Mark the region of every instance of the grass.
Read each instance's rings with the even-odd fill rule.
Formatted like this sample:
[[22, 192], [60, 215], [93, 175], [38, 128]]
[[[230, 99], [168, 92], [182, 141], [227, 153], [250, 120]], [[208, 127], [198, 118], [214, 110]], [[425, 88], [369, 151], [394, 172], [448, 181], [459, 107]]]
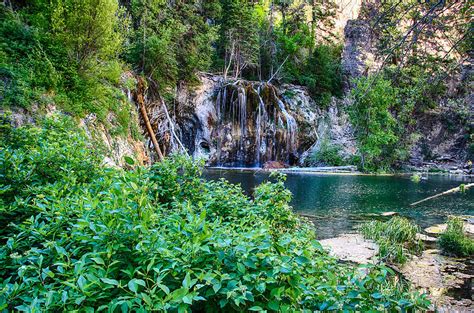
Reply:
[[416, 238], [416, 234], [419, 230], [419, 227], [407, 219], [402, 217], [392, 217], [388, 222], [375, 221], [367, 222], [361, 226], [361, 232], [364, 237], [375, 241], [379, 246], [379, 257], [384, 261], [402, 264], [409, 260], [410, 255], [417, 254], [421, 252], [423, 248], [422, 242]]
[[458, 217], [452, 217], [448, 220], [446, 232], [442, 233], [439, 239], [439, 244], [441, 249], [445, 254], [457, 256], [462, 257], [474, 256], [474, 241], [465, 234], [464, 229], [463, 221]]

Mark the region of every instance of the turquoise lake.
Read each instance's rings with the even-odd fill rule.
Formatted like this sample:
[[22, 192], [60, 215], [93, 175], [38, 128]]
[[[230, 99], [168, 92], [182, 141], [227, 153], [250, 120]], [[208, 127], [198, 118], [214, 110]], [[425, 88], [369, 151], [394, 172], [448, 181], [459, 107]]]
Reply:
[[[291, 204], [294, 210], [310, 218], [315, 224], [318, 237], [322, 239], [336, 236], [342, 233], [354, 232], [359, 224], [368, 219], [374, 218], [374, 214], [393, 211], [413, 220], [421, 227], [426, 227], [439, 223], [443, 223], [449, 215], [474, 215], [474, 189], [470, 189], [463, 193], [456, 193], [439, 197], [415, 206], [409, 206], [414, 202], [458, 186], [463, 183], [473, 182], [474, 178], [444, 175], [430, 175], [418, 183], [412, 182], [409, 175], [389, 176], [382, 176], [292, 173], [287, 175], [286, 185], [293, 195]], [[246, 171], [230, 169], [206, 169], [204, 173], [205, 178], [214, 180], [224, 178], [235, 184], [240, 184], [247, 194], [251, 195], [254, 187], [264, 181], [269, 179], [269, 173], [265, 172]]]

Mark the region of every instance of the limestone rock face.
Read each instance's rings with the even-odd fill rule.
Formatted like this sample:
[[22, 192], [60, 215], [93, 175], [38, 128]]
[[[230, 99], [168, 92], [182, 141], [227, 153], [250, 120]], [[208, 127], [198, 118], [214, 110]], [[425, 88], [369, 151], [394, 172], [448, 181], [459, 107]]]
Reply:
[[356, 19], [354, 20], [349, 20], [346, 25], [344, 31], [344, 37], [345, 39], [342, 57], [342, 68], [344, 88], [346, 92], [349, 91], [352, 86], [351, 79], [357, 78], [371, 73], [376, 67], [375, 39], [372, 33], [369, 21]]
[[[321, 137], [318, 132], [330, 140], [351, 142], [342, 122], [336, 125], [334, 121], [340, 122], [339, 114], [335, 105], [328, 109], [323, 110], [315, 103], [304, 87], [287, 84], [278, 86], [263, 82], [239, 80], [225, 82], [222, 76], [203, 74], [200, 77], [201, 84], [193, 87], [183, 86], [179, 90], [174, 112], [177, 126], [177, 133], [189, 153], [195, 158], [204, 158], [208, 165], [260, 167], [267, 162], [274, 161], [289, 165], [302, 164], [305, 158]], [[159, 115], [151, 109], [151, 116]], [[176, 146], [169, 149], [176, 151]]]

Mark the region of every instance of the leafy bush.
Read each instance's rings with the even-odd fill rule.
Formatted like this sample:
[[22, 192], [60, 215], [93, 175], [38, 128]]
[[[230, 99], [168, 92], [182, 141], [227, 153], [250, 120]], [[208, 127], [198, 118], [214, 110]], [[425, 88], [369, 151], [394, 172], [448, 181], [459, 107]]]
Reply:
[[464, 227], [463, 222], [460, 218], [456, 217], [451, 217], [448, 221], [446, 231], [442, 233], [439, 239], [439, 244], [441, 248], [444, 253], [462, 257], [474, 256], [474, 240], [468, 237], [464, 232]]
[[299, 75], [298, 82], [308, 87], [311, 94], [324, 108], [329, 105], [331, 96], [342, 96], [342, 79], [340, 67], [340, 60], [342, 52], [342, 46], [317, 45], [314, 49], [313, 54], [308, 58], [304, 70]]
[[341, 166], [347, 163], [340, 154], [342, 147], [338, 145], [333, 145], [329, 144], [325, 139], [321, 145], [320, 149], [309, 156], [308, 161], [309, 165], [317, 165], [322, 164], [336, 166]]
[[377, 221], [373, 221], [363, 224], [361, 228], [361, 232], [365, 238], [373, 240], [379, 245], [379, 255], [382, 260], [389, 262], [394, 262], [402, 264], [406, 262], [409, 258], [410, 254], [417, 254], [421, 252], [423, 248], [422, 242], [416, 238], [416, 234], [419, 230], [419, 227], [411, 222], [407, 219], [402, 217], [392, 217], [388, 222]]
[[29, 125], [18, 128], [11, 128], [8, 115], [0, 118], [0, 218], [0, 235], [4, 232], [7, 224], [12, 221], [19, 221], [25, 216], [34, 212], [34, 202], [37, 198], [51, 196], [50, 192], [60, 192], [61, 196], [66, 196], [74, 191], [78, 186], [90, 182], [98, 176], [100, 169], [101, 156], [85, 140], [85, 134], [83, 130], [77, 127], [71, 118], [56, 116], [37, 121], [40, 127]]
[[[223, 181], [209, 182], [200, 178], [201, 168], [188, 158], [177, 156], [147, 168], [139, 167], [129, 171], [95, 168], [89, 169], [89, 177], [83, 176], [83, 164], [77, 159], [86, 157], [81, 148], [64, 150], [71, 162], [56, 168], [60, 173], [52, 183], [53, 172], [48, 174], [42, 184], [42, 195], [18, 194], [10, 205], [12, 209], [27, 199], [31, 215], [22, 222], [18, 220], [10, 228], [0, 252], [0, 310], [37, 311], [102, 311], [255, 311], [344, 310], [348, 311], [425, 309], [430, 304], [424, 296], [412, 292], [392, 278], [393, 272], [384, 266], [370, 266], [364, 271], [340, 264], [326, 253], [315, 239], [314, 229], [294, 216], [288, 203], [290, 196], [280, 177], [276, 183], [267, 182], [257, 188], [253, 199], [245, 196], [241, 188]], [[54, 142], [66, 143], [70, 146], [88, 146], [72, 133], [56, 128], [46, 122], [41, 128], [27, 127], [15, 130], [17, 138], [31, 138], [38, 134], [44, 137], [36, 152], [47, 155]], [[2, 147], [18, 157], [9, 161], [12, 167], [19, 167], [30, 151], [2, 136]], [[33, 188], [38, 181], [21, 178], [25, 189]], [[40, 180], [39, 167], [31, 166], [28, 171]], [[71, 179], [84, 182], [73, 185]]]

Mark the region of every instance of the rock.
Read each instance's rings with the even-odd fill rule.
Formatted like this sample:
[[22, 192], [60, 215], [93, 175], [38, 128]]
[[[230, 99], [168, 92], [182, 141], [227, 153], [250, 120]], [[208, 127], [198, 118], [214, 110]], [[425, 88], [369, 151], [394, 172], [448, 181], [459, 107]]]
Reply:
[[264, 163], [263, 168], [266, 169], [278, 169], [286, 168], [290, 167], [286, 164], [282, 162], [278, 161], [268, 161]]
[[348, 261], [360, 264], [376, 263], [376, 259], [375, 257], [378, 253], [379, 250], [378, 245], [371, 241], [364, 239], [360, 234], [343, 234], [338, 237], [322, 240], [320, 242], [323, 247], [328, 250], [331, 255], [343, 261]]
[[474, 276], [466, 272], [470, 272], [467, 264], [458, 260], [441, 255], [439, 250], [434, 249], [430, 249], [424, 251], [420, 257], [412, 259], [399, 269], [402, 275], [415, 286], [429, 292], [429, 296], [438, 312], [473, 312], [468, 309], [474, 305], [473, 299], [465, 298], [456, 300], [448, 294], [448, 291], [464, 292], [465, 286]]
[[442, 233], [446, 230], [447, 226], [447, 224], [440, 224], [432, 226], [426, 228], [424, 230], [426, 233], [434, 235], [438, 235]]
[[469, 235], [474, 235], [474, 224], [468, 223], [464, 223], [464, 231]]
[[[223, 76], [201, 73], [199, 77], [201, 84], [197, 86], [180, 86], [177, 91], [176, 108], [176, 132], [181, 134], [183, 144], [194, 158], [204, 158], [209, 166], [253, 167], [262, 165], [269, 160], [296, 165], [303, 151], [307, 150], [317, 138], [317, 126], [323, 114], [305, 87], [293, 85], [274, 85], [256, 81], [241, 80], [225, 82]], [[159, 121], [160, 107], [150, 108], [150, 114], [157, 117], [157, 123], [166, 125], [166, 121]], [[175, 152], [178, 147], [170, 147]]]
[[389, 212], [385, 212], [381, 213], [381, 216], [388, 217], [398, 215], [398, 213], [396, 212], [391, 211]]
[[419, 240], [426, 242], [436, 242], [437, 240], [437, 238], [422, 234], [418, 233], [416, 235], [416, 239]]
[[[426, 232], [426, 233], [434, 235], [438, 235], [444, 232], [447, 228], [447, 224], [439, 224], [427, 228], [423, 230]], [[464, 221], [464, 232], [469, 235], [474, 235], [474, 224], [469, 223], [467, 220], [465, 223]]]
[[374, 34], [372, 30], [370, 22], [366, 20], [354, 19], [347, 22], [344, 31], [344, 40], [345, 44], [343, 50], [341, 64], [343, 79], [344, 90], [347, 91], [353, 86], [352, 79], [365, 75], [375, 70], [377, 66], [375, 53], [376, 51]]

